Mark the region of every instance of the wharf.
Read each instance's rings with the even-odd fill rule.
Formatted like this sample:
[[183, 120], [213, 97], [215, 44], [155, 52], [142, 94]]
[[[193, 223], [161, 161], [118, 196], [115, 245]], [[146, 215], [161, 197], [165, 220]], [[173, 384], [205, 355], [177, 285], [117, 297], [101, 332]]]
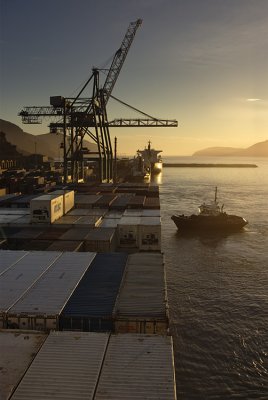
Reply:
[[259, 167], [255, 164], [249, 164], [223, 163], [163, 163], [163, 166], [166, 168], [172, 167], [185, 168], [234, 168], [255, 168]]

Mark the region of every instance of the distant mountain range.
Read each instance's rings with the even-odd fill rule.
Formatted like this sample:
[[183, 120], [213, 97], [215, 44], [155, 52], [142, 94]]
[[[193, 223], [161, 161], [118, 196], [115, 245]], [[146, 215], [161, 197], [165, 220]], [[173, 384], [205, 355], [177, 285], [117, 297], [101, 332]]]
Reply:
[[197, 151], [192, 155], [195, 156], [236, 156], [259, 157], [268, 157], [268, 140], [265, 141], [261, 142], [260, 142], [253, 145], [247, 148], [243, 149], [243, 148], [221, 147], [212, 147], [206, 148], [202, 150]]
[[[12, 144], [15, 145], [18, 152], [24, 155], [35, 154], [35, 153], [40, 154], [47, 156], [52, 159], [58, 158], [63, 156], [63, 152], [60, 149], [60, 145], [63, 141], [63, 135], [50, 133], [39, 135], [33, 135], [26, 132], [16, 125], [6, 120], [0, 119], [0, 131], [5, 133], [7, 141]], [[83, 142], [83, 146], [88, 148], [91, 151], [97, 151], [97, 145], [84, 140]]]

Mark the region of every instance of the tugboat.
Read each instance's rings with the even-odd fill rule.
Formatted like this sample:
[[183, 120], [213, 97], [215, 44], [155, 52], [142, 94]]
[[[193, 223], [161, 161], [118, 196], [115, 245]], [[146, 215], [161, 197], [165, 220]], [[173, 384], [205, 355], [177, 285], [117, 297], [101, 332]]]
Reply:
[[210, 204], [203, 203], [199, 208], [199, 214], [197, 215], [193, 214], [189, 216], [181, 215], [173, 215], [171, 218], [174, 222], [178, 229], [182, 231], [191, 231], [195, 230], [207, 232], [211, 231], [216, 232], [236, 231], [242, 229], [249, 222], [244, 218], [239, 216], [227, 214], [227, 213], [223, 211], [223, 205], [220, 207], [217, 200], [217, 186], [215, 189], [215, 195], [214, 202]]

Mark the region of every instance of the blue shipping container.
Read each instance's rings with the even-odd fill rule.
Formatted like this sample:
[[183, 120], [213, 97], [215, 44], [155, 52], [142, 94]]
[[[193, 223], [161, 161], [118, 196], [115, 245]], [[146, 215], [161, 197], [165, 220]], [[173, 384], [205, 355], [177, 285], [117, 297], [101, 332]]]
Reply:
[[60, 316], [60, 330], [102, 332], [113, 331], [113, 326], [112, 315], [115, 303], [117, 297], [127, 261], [127, 253], [103, 253], [97, 254], [90, 266], [79, 283], [77, 287], [65, 306]]

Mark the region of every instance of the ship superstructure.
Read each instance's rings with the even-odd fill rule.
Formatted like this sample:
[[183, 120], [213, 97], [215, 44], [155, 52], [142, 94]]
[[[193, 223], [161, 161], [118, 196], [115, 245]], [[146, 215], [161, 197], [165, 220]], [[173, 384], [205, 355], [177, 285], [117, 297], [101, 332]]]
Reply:
[[163, 150], [156, 150], [152, 148], [151, 147], [151, 140], [150, 142], [149, 140], [147, 148], [146, 146], [144, 150], [137, 150], [138, 156], [139, 154], [142, 158], [144, 163], [145, 169], [150, 171], [151, 174], [157, 174], [161, 172], [162, 170], [163, 162], [162, 164], [162, 159], [160, 154]]

